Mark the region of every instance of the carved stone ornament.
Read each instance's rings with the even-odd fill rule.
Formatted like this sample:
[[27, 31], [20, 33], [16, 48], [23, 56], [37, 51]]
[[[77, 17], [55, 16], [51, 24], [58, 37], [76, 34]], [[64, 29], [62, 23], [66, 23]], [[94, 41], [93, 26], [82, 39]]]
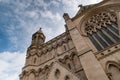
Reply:
[[85, 26], [84, 30], [87, 36], [87, 34], [92, 34], [92, 33], [97, 31], [97, 29], [101, 29], [101, 28], [106, 26], [106, 24], [111, 24], [111, 22], [116, 22], [117, 18], [115, 14], [116, 13], [108, 12], [110, 13], [106, 12], [102, 12], [102, 13], [97, 14], [90, 18], [89, 18], [85, 24]]
[[118, 3], [113, 3], [113, 4], [101, 6], [97, 7], [98, 8], [94, 7], [90, 10], [92, 11], [87, 10], [89, 11], [85, 14], [84, 15], [82, 19], [80, 21], [79, 26], [78, 24], [80, 31], [81, 35], [84, 36], [88, 36], [88, 34], [92, 34], [92, 33], [97, 31], [97, 29], [101, 29], [101, 28], [106, 26], [106, 24], [111, 24], [111, 22], [117, 22], [117, 14], [116, 14], [119, 10], [120, 12], [120, 4]]
[[23, 80], [24, 76], [28, 76], [32, 73], [36, 76], [40, 75], [44, 75], [47, 79], [47, 77], [53, 65], [53, 63], [49, 64], [51, 65], [46, 65], [42, 68], [40, 68], [37, 70], [32, 69], [28, 71], [23, 71], [21, 75], [20, 74], [20, 78], [22, 78]]
[[[115, 71], [117, 69], [119, 73], [117, 73], [119, 77], [120, 69], [120, 63], [113, 61], [108, 61], [106, 64], [106, 73], [108, 77], [110, 80], [114, 80], [113, 77], [115, 78], [114, 75], [117, 75], [113, 73], [115, 72], [112, 73], [110, 70], [110, 67], [113, 66], [116, 68]], [[111, 70], [113, 71], [113, 69]], [[117, 80], [118, 79], [116, 79], [116, 80]]]

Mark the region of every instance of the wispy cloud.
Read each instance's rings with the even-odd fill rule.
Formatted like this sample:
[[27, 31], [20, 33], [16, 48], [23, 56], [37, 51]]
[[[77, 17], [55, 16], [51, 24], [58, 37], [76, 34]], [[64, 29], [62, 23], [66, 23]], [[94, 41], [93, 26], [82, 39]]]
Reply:
[[21, 72], [21, 67], [24, 65], [25, 61], [25, 53], [15, 52], [14, 53], [8, 52], [2, 52], [4, 53], [0, 53], [0, 65], [1, 63], [0, 69], [0, 73], [1, 77], [0, 75], [0, 80], [18, 80], [20, 72]]

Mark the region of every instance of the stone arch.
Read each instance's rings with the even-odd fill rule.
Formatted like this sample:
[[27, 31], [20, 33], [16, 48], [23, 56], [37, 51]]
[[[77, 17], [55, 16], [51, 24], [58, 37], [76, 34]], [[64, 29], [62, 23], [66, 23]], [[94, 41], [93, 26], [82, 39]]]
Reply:
[[76, 54], [72, 56], [72, 60], [74, 65], [75, 70], [78, 71], [81, 67], [80, 61], [78, 56]]
[[56, 69], [54, 74], [56, 79], [59, 79], [61, 73], [59, 69]]
[[66, 75], [64, 80], [70, 80], [70, 76]]
[[76, 56], [77, 54], [77, 52], [74, 51], [74, 53], [73, 51], [70, 55], [71, 60], [75, 54]]
[[[79, 26], [80, 30], [80, 32], [82, 35], [88, 37], [86, 38], [88, 42], [88, 44], [92, 47], [98, 51], [102, 50], [111, 46], [112, 45], [116, 44], [116, 43], [120, 42], [119, 31], [118, 23], [117, 19], [117, 15], [115, 11], [118, 10], [114, 8], [116, 7], [120, 7], [120, 5], [116, 4], [112, 4], [112, 6], [110, 6], [108, 5], [97, 8], [95, 8], [89, 11], [89, 13], [86, 13], [84, 17], [82, 19], [80, 23], [81, 26]], [[109, 8], [110, 7], [112, 8]]]
[[80, 25], [79, 28], [81, 35], [86, 36], [88, 35], [84, 32], [84, 28], [85, 26], [84, 25], [89, 18], [99, 13], [104, 12], [114, 12], [118, 10], [119, 10], [120, 5], [118, 4], [120, 3], [115, 3], [117, 4], [112, 4], [108, 5], [110, 4], [100, 7], [93, 7], [91, 10], [87, 10], [89, 11], [83, 15], [85, 15], [81, 20], [79, 24]]
[[33, 68], [32, 71], [31, 69], [28, 77], [28, 80], [36, 80], [36, 72]]
[[21, 80], [27, 80], [28, 74], [28, 72], [24, 70], [22, 73], [21, 79], [22, 78]]
[[25, 69], [22, 73], [22, 75], [27, 75], [27, 71]]
[[50, 71], [50, 66], [46, 65], [44, 68], [45, 73], [46, 77], [49, 73]]
[[29, 71], [29, 75], [30, 73], [34, 73], [35, 75], [36, 71], [37, 70], [32, 69]]
[[35, 58], [37, 57], [33, 58], [33, 63], [36, 64], [37, 58]]
[[66, 55], [64, 58], [65, 64], [68, 69], [72, 70], [73, 68], [73, 64], [71, 60], [69, 55]]
[[69, 59], [70, 59], [69, 55], [65, 55], [64, 58], [64, 60]]
[[120, 78], [120, 64], [116, 62], [112, 61], [108, 61], [106, 64], [106, 68], [107, 74], [110, 80], [119, 80]]
[[67, 51], [67, 45], [65, 43], [63, 46], [63, 50], [66, 51]]
[[38, 70], [38, 74], [39, 74], [43, 71], [42, 70], [40, 67]]
[[70, 60], [71, 59], [67, 58], [65, 60], [65, 65], [71, 70], [72, 69], [72, 65]]
[[64, 64], [65, 63], [64, 59], [60, 59], [62, 58], [58, 59], [60, 63]]
[[45, 76], [44, 76], [43, 72], [44, 70], [40, 68], [38, 70], [38, 79], [40, 80], [44, 79]]

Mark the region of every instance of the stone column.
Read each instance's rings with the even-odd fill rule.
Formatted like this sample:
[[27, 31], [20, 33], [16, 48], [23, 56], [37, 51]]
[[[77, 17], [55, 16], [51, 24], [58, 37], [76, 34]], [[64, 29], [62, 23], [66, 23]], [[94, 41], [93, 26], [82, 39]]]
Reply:
[[89, 51], [85, 53], [79, 57], [84, 70], [88, 79], [89, 80], [109, 80], [104, 71], [100, 64], [92, 52], [93, 51]]
[[102, 67], [91, 50], [84, 40], [83, 38], [76, 27], [74, 25], [71, 19], [70, 19], [68, 14], [66, 12], [63, 17], [64, 17], [67, 27], [68, 30], [75, 46], [79, 56], [80, 61], [87, 77], [88, 79], [89, 80], [109, 80], [104, 71]]

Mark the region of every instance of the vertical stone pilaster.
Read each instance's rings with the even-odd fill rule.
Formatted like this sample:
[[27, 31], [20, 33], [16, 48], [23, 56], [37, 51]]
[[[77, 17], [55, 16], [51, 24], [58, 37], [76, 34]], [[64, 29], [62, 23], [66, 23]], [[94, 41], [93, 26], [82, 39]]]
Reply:
[[78, 52], [81, 51], [86, 50], [84, 49], [88, 48], [88, 46], [81, 35], [80, 34], [80, 33], [76, 27], [77, 26], [74, 26], [73, 22], [70, 20], [72, 19], [70, 19], [68, 14], [64, 14], [64, 16], [63, 16], [65, 20], [67, 27], [68, 30], [70, 34], [74, 44]]
[[79, 31], [75, 26], [72, 21], [69, 17], [67, 13], [67, 16], [65, 13], [65, 16], [63, 16], [65, 20], [67, 27], [68, 30], [75, 46], [79, 56], [80, 61], [87, 77], [88, 79], [89, 80], [109, 80], [104, 71], [102, 67], [91, 50], [90, 50], [89, 46], [88, 46], [83, 38], [79, 32]]
[[83, 55], [79, 57], [84, 70], [88, 79], [89, 80], [109, 80], [102, 67], [92, 52], [93, 51], [90, 51], [88, 52]]

